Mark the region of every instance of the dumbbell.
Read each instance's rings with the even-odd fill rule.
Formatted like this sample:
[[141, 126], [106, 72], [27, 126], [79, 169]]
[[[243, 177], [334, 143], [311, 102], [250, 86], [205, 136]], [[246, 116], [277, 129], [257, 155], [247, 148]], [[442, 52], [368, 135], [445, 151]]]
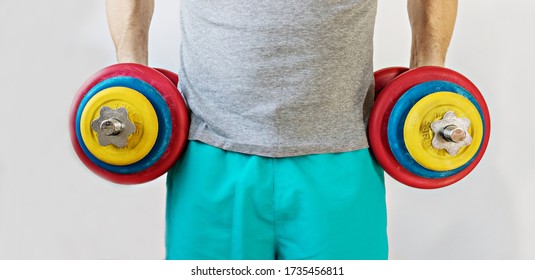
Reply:
[[368, 128], [370, 144], [374, 156], [387, 173], [396, 180], [408, 186], [424, 189], [433, 189], [448, 186], [460, 180], [470, 173], [480, 161], [488, 145], [491, 127], [489, 110], [482, 95], [476, 86], [467, 78], [458, 72], [444, 67], [425, 66], [409, 70], [403, 67], [392, 67], [379, 70], [374, 73], [376, 99], [371, 111]]
[[178, 75], [163, 69], [156, 69], [133, 63], [124, 63], [110, 66], [99, 71], [86, 81], [77, 92], [70, 110], [69, 125], [71, 142], [78, 157], [91, 171], [107, 180], [120, 184], [141, 184], [157, 178], [169, 170], [178, 158], [185, 146], [189, 127], [188, 112], [184, 101], [177, 87]]

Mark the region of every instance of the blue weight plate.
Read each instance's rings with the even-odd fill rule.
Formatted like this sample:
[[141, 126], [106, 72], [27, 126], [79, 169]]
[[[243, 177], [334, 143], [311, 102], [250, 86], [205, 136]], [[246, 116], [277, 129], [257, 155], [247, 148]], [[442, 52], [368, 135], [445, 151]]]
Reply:
[[[157, 162], [162, 156], [166, 150], [172, 135], [172, 124], [170, 112], [167, 104], [163, 98], [154, 87], [139, 79], [126, 76], [116, 76], [102, 81], [89, 90], [83, 98], [77, 111], [76, 120], [76, 136], [81, 147], [86, 156], [99, 167], [107, 171], [119, 174], [132, 174], [140, 172], [148, 168]], [[122, 166], [111, 165], [98, 159], [90, 153], [82, 139], [80, 131], [80, 119], [84, 108], [88, 101], [99, 92], [107, 88], [118, 86], [130, 88], [139, 92], [145, 96], [151, 103], [157, 114], [159, 127], [157, 139], [151, 151], [141, 160], [133, 164]]]
[[[388, 121], [387, 132], [388, 141], [392, 152], [398, 162], [409, 171], [419, 176], [427, 178], [443, 178], [451, 176], [458, 173], [468, 166], [477, 155], [480, 149], [471, 160], [461, 167], [451, 170], [441, 172], [430, 170], [422, 166], [414, 160], [406, 148], [404, 140], [403, 129], [407, 115], [413, 106], [422, 98], [432, 93], [444, 91], [456, 93], [470, 100], [484, 119], [484, 115], [480, 106], [476, 99], [466, 90], [462, 87], [453, 83], [445, 81], [430, 81], [416, 85], [410, 89], [400, 97], [394, 106]], [[484, 133], [486, 133], [486, 129], [484, 125]]]

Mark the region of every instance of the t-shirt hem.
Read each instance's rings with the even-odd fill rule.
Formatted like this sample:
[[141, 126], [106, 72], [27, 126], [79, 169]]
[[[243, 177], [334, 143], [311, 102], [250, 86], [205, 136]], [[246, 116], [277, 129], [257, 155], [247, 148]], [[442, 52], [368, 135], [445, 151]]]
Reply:
[[198, 141], [223, 150], [245, 154], [274, 158], [291, 157], [318, 154], [328, 154], [348, 152], [358, 150], [369, 148], [368, 142], [357, 144], [353, 143], [348, 145], [329, 145], [325, 144], [292, 146], [268, 146], [246, 143], [238, 143], [227, 140], [223, 141], [207, 137], [189, 135], [188, 140]]

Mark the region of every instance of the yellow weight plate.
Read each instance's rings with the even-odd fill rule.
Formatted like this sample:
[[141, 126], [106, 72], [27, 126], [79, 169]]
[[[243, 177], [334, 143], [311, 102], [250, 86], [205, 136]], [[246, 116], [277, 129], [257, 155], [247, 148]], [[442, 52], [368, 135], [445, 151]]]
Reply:
[[[152, 105], [148, 99], [142, 94], [132, 89], [124, 87], [112, 87], [103, 90], [98, 93], [89, 100], [83, 110], [80, 120], [80, 130], [82, 138], [89, 151], [97, 158], [106, 163], [114, 165], [121, 166], [132, 164], [144, 158], [150, 152], [156, 141], [158, 134], [158, 118]], [[102, 106], [106, 106], [115, 109], [122, 107], [126, 108], [128, 112], [128, 118], [135, 125], [136, 129], [135, 133], [129, 136], [127, 144], [124, 148], [119, 148], [113, 145], [101, 146], [98, 141], [97, 133], [91, 127], [91, 122], [99, 117]]]
[[[406, 147], [413, 159], [425, 168], [436, 171], [446, 171], [455, 169], [460, 167], [467, 163], [477, 152], [481, 144], [483, 137], [483, 126], [482, 119], [476, 107], [466, 98], [458, 94], [450, 92], [438, 92], [426, 96], [416, 103], [409, 112], [406, 118], [404, 128], [404, 139]], [[431, 144], [434, 134], [430, 127], [432, 122], [443, 119], [444, 114], [449, 111], [454, 112], [458, 118], [467, 118], [471, 121], [468, 131], [472, 138], [472, 144], [462, 147], [456, 155], [452, 156], [443, 149], [435, 149]]]

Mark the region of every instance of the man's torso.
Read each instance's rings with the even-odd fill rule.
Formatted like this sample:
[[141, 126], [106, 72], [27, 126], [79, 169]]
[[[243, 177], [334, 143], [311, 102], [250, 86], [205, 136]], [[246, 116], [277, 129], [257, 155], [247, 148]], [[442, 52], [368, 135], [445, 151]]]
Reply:
[[350, 151], [367, 147], [366, 129], [367, 119], [373, 98], [372, 51], [373, 31], [376, 9], [376, 0], [319, 1], [235, 0], [228, 1], [184, 0], [181, 4], [181, 45], [180, 88], [191, 110], [192, 123], [189, 137], [226, 150], [265, 156], [278, 157]]

